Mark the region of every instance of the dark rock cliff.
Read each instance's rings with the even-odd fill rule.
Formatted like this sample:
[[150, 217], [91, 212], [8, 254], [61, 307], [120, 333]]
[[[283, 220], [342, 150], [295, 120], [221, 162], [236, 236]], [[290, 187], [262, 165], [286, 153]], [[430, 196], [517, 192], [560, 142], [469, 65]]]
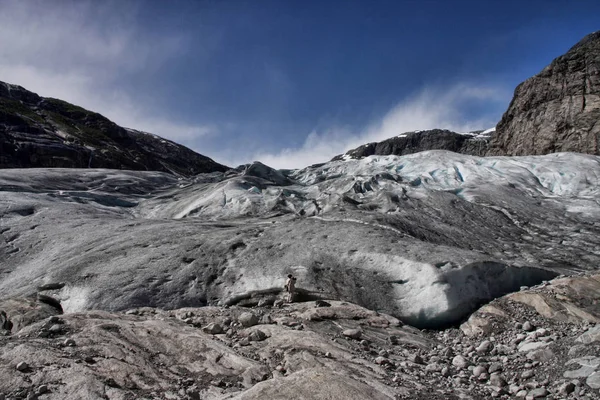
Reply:
[[497, 126], [496, 133], [491, 141], [488, 155], [535, 155], [566, 151], [593, 154], [600, 154], [598, 143], [600, 134], [600, 30], [587, 36], [574, 46], [565, 54], [557, 58], [537, 75], [524, 81], [516, 89], [512, 102]]
[[224, 171], [228, 168], [215, 162], [211, 159], [173, 142], [154, 135], [121, 127], [101, 115], [60, 100], [41, 97], [19, 86], [0, 82], [0, 168], [58, 167], [69, 168], [101, 168], [162, 171], [189, 176], [204, 172]]
[[432, 130], [408, 132], [392, 138], [379, 142], [370, 143], [351, 150], [342, 155], [335, 156], [332, 160], [353, 159], [358, 159], [374, 155], [405, 155], [430, 150], [446, 150], [471, 155], [482, 156], [487, 152], [489, 136], [480, 132], [474, 132], [471, 134], [462, 134], [447, 130], [437, 129]]

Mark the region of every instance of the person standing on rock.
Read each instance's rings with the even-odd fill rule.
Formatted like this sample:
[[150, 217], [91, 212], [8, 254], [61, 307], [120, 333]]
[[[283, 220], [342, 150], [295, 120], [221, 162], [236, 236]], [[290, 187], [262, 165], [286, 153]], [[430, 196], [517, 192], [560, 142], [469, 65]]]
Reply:
[[296, 279], [292, 274], [288, 274], [288, 278], [287, 280], [284, 288], [286, 289], [287, 293], [287, 302], [290, 303], [294, 300], [293, 299], [295, 288]]

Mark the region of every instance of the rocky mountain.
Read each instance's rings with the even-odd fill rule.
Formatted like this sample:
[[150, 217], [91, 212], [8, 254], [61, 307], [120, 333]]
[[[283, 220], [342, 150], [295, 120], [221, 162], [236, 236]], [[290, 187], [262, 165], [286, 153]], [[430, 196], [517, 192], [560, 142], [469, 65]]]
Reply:
[[494, 131], [494, 129], [464, 133], [457, 133], [449, 130], [439, 129], [434, 129], [430, 130], [406, 132], [399, 135], [380, 142], [369, 143], [348, 151], [342, 155], [335, 156], [332, 160], [359, 159], [373, 155], [404, 155], [417, 153], [422, 151], [435, 150], [446, 150], [469, 155], [482, 156], [487, 153], [489, 140]]
[[509, 107], [495, 129], [483, 132], [474, 132], [463, 134], [441, 129], [407, 132], [381, 142], [366, 144], [336, 157], [332, 160], [349, 159], [358, 159], [372, 155], [404, 155], [429, 150], [447, 150], [465, 154], [480, 156], [489, 155], [495, 156], [510, 155], [540, 155], [558, 152], [575, 152], [600, 155], [600, 30], [585, 37], [565, 54], [555, 59], [537, 75], [520, 84], [516, 89]]
[[187, 176], [205, 172], [224, 171], [228, 168], [183, 146], [151, 134], [121, 127], [110, 121], [101, 115], [60, 100], [41, 97], [18, 86], [0, 82], [0, 168], [27, 168], [31, 167], [74, 168], [101, 168], [161, 171]]
[[526, 155], [568, 151], [600, 155], [600, 30], [585, 37], [565, 54], [557, 58], [537, 75], [520, 84], [516, 89], [512, 102], [500, 121], [492, 140], [489, 155]]

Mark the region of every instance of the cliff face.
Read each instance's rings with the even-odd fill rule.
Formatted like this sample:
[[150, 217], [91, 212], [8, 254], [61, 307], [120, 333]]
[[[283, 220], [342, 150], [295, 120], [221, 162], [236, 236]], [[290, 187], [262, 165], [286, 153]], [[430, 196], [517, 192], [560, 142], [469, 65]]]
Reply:
[[188, 176], [203, 172], [224, 171], [228, 168], [183, 146], [154, 135], [121, 127], [101, 115], [60, 100], [41, 97], [19, 86], [0, 82], [0, 168], [58, 167], [69, 168], [102, 168], [161, 171], [179, 174]]
[[475, 132], [467, 134], [461, 134], [449, 130], [437, 129], [432, 130], [407, 132], [380, 142], [369, 143], [349, 151], [344, 154], [334, 157], [332, 161], [346, 159], [359, 159], [373, 155], [404, 155], [431, 150], [446, 150], [469, 155], [484, 156], [488, 149], [489, 131], [483, 132]]
[[592, 154], [600, 154], [598, 143], [600, 134], [600, 31], [588, 35], [563, 55], [557, 58], [537, 75], [520, 84], [516, 89], [512, 102], [497, 126], [496, 134], [492, 138], [488, 155], [536, 155], [557, 152], [578, 152]]

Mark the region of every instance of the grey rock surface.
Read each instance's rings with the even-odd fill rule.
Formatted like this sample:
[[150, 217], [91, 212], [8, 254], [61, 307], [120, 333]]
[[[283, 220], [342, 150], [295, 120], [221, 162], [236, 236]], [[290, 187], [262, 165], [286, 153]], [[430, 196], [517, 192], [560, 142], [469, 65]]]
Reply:
[[595, 154], [600, 154], [600, 30], [585, 37], [565, 54], [555, 59], [537, 75], [520, 84], [516, 89], [511, 104], [496, 127], [496, 132], [490, 143], [489, 155], [531, 155], [565, 151]]

